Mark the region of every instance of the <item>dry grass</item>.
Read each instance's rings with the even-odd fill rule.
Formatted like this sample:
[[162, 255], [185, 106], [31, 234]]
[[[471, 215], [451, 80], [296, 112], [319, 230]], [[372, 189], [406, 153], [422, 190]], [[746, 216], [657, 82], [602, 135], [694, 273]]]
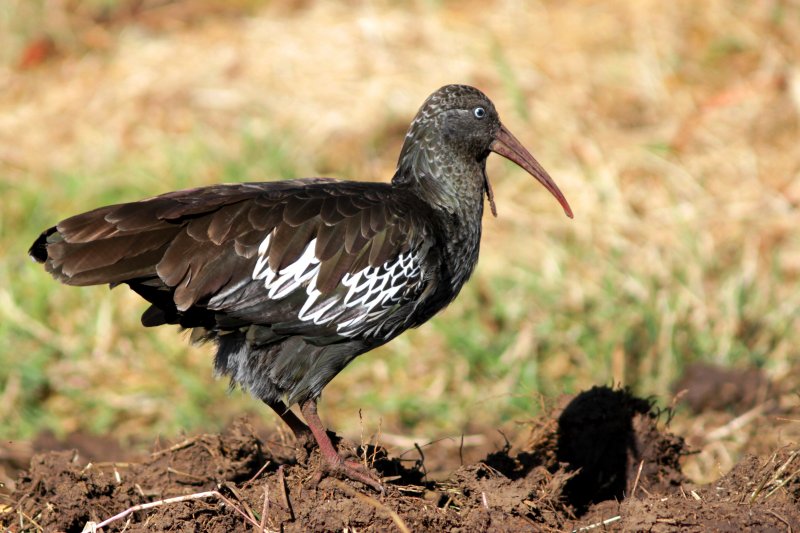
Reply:
[[[0, 428], [18, 437], [45, 426], [67, 431], [87, 427], [128, 436], [224, 421], [237, 411], [263, 412], [257, 403], [237, 395], [225, 400], [223, 385], [211, 383], [208, 348], [188, 348], [171, 330], [143, 331], [137, 321], [144, 304], [122, 290], [60, 288], [25, 258], [25, 249], [40, 230], [66, 216], [108, 202], [132, 200], [177, 188], [219, 182], [322, 174], [355, 179], [388, 180], [407, 124], [422, 100], [438, 86], [458, 81], [477, 85], [493, 98], [505, 122], [554, 176], [577, 213], [574, 222], [563, 217], [555, 201], [521, 172], [493, 157], [489, 164], [501, 217], [486, 220], [481, 262], [470, 286], [441, 318], [355, 363], [326, 390], [322, 408], [334, 427], [356, 434], [360, 407], [369, 427], [407, 428], [426, 436], [455, 434], [516, 417], [537, 405], [537, 390], [549, 396], [611, 381], [666, 398], [686, 362], [697, 360], [764, 367], [775, 380], [798, 373], [800, 238], [800, 5], [791, 1], [734, 1], [488, 2], [298, 2], [260, 7], [254, 2], [144, 3], [145, 10], [134, 14], [110, 2], [105, 20], [91, 20], [99, 3], [36, 4], [16, 0], [0, 8], [0, 187], [4, 198], [0, 215], [0, 364]], [[27, 43], [44, 32], [53, 37], [55, 56], [34, 68], [18, 68]]]

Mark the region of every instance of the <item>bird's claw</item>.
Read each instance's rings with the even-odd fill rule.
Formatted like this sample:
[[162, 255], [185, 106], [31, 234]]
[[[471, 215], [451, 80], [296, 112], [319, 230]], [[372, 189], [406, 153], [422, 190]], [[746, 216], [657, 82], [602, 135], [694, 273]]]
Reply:
[[355, 461], [340, 460], [339, 464], [334, 466], [333, 474], [345, 477], [369, 486], [378, 492], [383, 496], [385, 493], [385, 488], [380, 482], [379, 477], [370, 469], [363, 464]]
[[359, 462], [340, 459], [331, 461], [323, 457], [321, 466], [312, 479], [311, 485], [316, 487], [324, 477], [329, 476], [341, 479], [349, 479], [363, 484], [372, 488], [382, 496], [385, 495], [385, 487], [381, 484], [378, 476], [372, 471]]

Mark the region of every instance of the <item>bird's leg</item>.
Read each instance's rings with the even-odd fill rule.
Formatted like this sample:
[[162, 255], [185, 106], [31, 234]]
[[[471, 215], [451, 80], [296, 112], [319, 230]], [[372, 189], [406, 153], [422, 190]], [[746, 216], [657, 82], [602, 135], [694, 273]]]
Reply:
[[371, 487], [381, 493], [385, 492], [383, 487], [372, 472], [359, 462], [343, 460], [333, 445], [322, 422], [317, 413], [316, 399], [309, 399], [301, 404], [301, 411], [319, 447], [320, 453], [324, 464], [323, 468], [329, 473], [342, 475]]
[[283, 421], [292, 431], [296, 439], [297, 446], [296, 453], [296, 460], [300, 463], [305, 463], [307, 460], [316, 443], [311, 429], [290, 410], [282, 400], [261, 400], [274, 410]]

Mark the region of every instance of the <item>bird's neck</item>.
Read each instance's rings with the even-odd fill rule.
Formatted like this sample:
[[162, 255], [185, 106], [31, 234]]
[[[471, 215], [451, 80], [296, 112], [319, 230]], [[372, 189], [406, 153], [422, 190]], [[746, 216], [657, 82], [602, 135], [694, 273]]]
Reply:
[[450, 283], [455, 295], [471, 275], [477, 261], [481, 236], [485, 186], [485, 160], [479, 161], [456, 157], [449, 153], [423, 152], [411, 153], [401, 157], [392, 183], [394, 187], [406, 189], [432, 207], [438, 218], [444, 259], [451, 276]]
[[406, 137], [392, 182], [393, 187], [405, 189], [413, 193], [437, 211], [457, 217], [465, 221], [480, 221], [483, 208], [485, 185], [485, 157], [480, 160], [466, 156], [450, 149], [438, 136], [431, 136], [429, 131], [417, 132], [413, 128]]

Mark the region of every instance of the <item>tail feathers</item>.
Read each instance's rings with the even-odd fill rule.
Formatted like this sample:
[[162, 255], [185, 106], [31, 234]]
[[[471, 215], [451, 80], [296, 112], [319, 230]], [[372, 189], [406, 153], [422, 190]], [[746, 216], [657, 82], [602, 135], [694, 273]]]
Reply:
[[83, 243], [103, 239], [114, 236], [121, 233], [119, 226], [109, 220], [114, 212], [122, 206], [118, 205], [112, 205], [99, 208], [67, 218], [58, 223], [57, 228], [65, 240], [74, 243]]
[[36, 260], [44, 264], [47, 271], [60, 281], [72, 285], [114, 284], [144, 276], [154, 275], [156, 265], [163, 256], [170, 242], [180, 230], [180, 225], [159, 218], [158, 211], [164, 203], [176, 203], [173, 200], [155, 198], [151, 200], [106, 206], [67, 218], [42, 233], [29, 250], [29, 254]]
[[156, 276], [156, 264], [163, 258], [165, 252], [176, 232], [176, 228], [160, 228], [156, 230], [117, 236], [86, 242], [75, 242], [65, 239], [57, 226], [44, 231], [30, 248], [29, 253], [36, 261], [44, 264], [47, 271], [64, 284], [84, 286], [103, 284], [116, 284], [138, 278]]

